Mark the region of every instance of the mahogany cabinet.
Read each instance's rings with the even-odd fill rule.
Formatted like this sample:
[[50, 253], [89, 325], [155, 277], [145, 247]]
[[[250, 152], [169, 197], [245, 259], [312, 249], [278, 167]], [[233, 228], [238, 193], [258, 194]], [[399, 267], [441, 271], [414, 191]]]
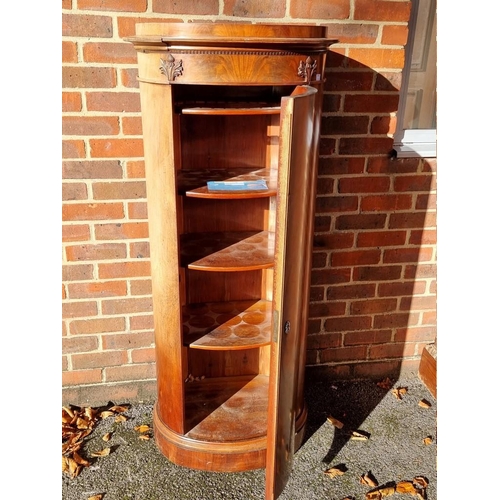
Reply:
[[266, 467], [266, 499], [278, 498], [291, 471], [293, 455], [303, 439], [307, 413], [303, 391], [319, 129], [326, 51], [332, 41], [327, 38], [325, 26], [179, 23], [144, 23], [136, 25], [136, 36], [127, 38], [137, 49], [146, 172], [158, 392], [154, 413], [155, 440], [162, 453], [176, 464], [202, 470], [237, 471]]

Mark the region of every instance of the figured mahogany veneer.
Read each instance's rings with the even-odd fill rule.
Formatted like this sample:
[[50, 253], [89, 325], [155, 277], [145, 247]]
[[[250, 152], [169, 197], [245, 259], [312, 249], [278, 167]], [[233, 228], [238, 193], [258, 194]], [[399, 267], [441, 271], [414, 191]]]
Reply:
[[[126, 39], [134, 44], [138, 59], [146, 173], [158, 392], [154, 413], [155, 439], [163, 455], [179, 465], [210, 471], [239, 471], [266, 466], [266, 500], [275, 500], [283, 489], [292, 468], [293, 454], [303, 439], [307, 413], [303, 392], [319, 130], [326, 50], [333, 41], [327, 38], [325, 26], [215, 23], [141, 23], [136, 26], [137, 35]], [[207, 189], [208, 181], [247, 181], [265, 180], [268, 189], [237, 191]]]

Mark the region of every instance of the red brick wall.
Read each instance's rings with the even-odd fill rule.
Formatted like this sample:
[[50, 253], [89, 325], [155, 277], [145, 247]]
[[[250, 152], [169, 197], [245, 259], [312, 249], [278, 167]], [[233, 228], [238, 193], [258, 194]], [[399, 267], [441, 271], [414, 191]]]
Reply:
[[421, 349], [436, 337], [436, 253], [435, 160], [416, 159], [390, 160], [410, 9], [409, 1], [361, 0], [256, 0], [183, 0], [63, 0], [63, 116], [63, 401], [78, 404], [147, 399], [155, 396], [154, 344], [142, 138], [135, 50], [121, 38], [133, 34], [136, 21], [243, 21], [326, 24], [339, 42], [329, 52], [322, 124], [307, 364], [312, 375], [343, 378], [395, 376], [402, 370], [417, 370]]

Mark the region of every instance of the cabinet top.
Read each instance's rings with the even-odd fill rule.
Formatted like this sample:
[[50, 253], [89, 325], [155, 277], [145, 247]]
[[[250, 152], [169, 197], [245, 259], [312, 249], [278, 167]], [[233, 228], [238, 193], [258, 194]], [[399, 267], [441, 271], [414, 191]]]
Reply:
[[326, 50], [329, 45], [333, 44], [336, 40], [327, 37], [327, 27], [314, 25], [257, 24], [225, 23], [158, 23], [136, 23], [136, 35], [125, 39], [135, 45], [192, 46], [212, 46], [216, 47], [227, 46], [260, 46], [277, 47], [289, 46], [300, 47], [312, 50]]

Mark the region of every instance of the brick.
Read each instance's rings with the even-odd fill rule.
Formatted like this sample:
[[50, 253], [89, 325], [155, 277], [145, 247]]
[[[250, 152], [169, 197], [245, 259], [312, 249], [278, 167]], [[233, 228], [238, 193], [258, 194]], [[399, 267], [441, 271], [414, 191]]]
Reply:
[[307, 329], [307, 333], [310, 334], [320, 333], [321, 329], [321, 319], [315, 319], [311, 320], [308, 320]]
[[124, 181], [122, 182], [96, 182], [92, 183], [93, 199], [98, 200], [129, 199], [146, 198], [146, 186], [145, 181]]
[[112, 88], [116, 86], [116, 73], [115, 69], [110, 67], [64, 66], [62, 69], [62, 84], [63, 88]]
[[365, 134], [368, 132], [369, 118], [368, 116], [323, 116], [321, 126], [322, 135], [356, 135]]
[[389, 116], [377, 116], [373, 118], [371, 123], [370, 130], [370, 134], [376, 134], [380, 135], [385, 134], [393, 135], [396, 131], [397, 119], [395, 115], [391, 115]]
[[126, 166], [127, 178], [140, 178], [145, 179], [145, 164], [143, 160], [132, 160], [126, 162]]
[[406, 243], [406, 231], [375, 231], [371, 232], [363, 232], [358, 234], [357, 241], [357, 247], [380, 247], [401, 246]]
[[123, 86], [127, 88], [132, 88], [139, 89], [138, 74], [138, 68], [121, 68], [119, 71], [120, 79]]
[[420, 282], [416, 283], [412, 281], [406, 282], [382, 283], [378, 284], [377, 292], [379, 297], [394, 296], [411, 296], [415, 294], [424, 293], [425, 291], [425, 282]]
[[149, 330], [154, 328], [154, 323], [153, 314], [148, 315], [132, 316], [130, 319], [130, 326], [133, 331], [139, 330]]
[[124, 223], [102, 224], [95, 224], [95, 236], [97, 240], [131, 239], [144, 238], [148, 238], [148, 226], [146, 222], [128, 222]]
[[425, 247], [415, 248], [408, 248], [388, 249], [384, 250], [383, 263], [394, 263], [399, 262], [404, 263], [411, 262], [409, 263], [418, 262], [427, 262], [432, 259], [433, 249], [430, 247], [427, 248]]
[[417, 265], [409, 265], [405, 267], [405, 274], [404, 279], [413, 279], [418, 278], [422, 279], [429, 278], [436, 278], [436, 264], [419, 264]]
[[426, 158], [422, 159], [422, 172], [429, 172], [436, 173], [437, 171], [437, 159], [433, 158]]
[[73, 361], [73, 367], [77, 370], [95, 368], [102, 368], [108, 366], [113, 366], [122, 365], [127, 363], [127, 355], [126, 351], [111, 351], [107, 352], [98, 352], [90, 354], [74, 354], [72, 359]]
[[69, 296], [74, 299], [87, 298], [95, 298], [119, 296], [123, 296], [127, 295], [127, 285], [125, 281], [107, 281], [105, 282], [100, 282], [72, 283], [68, 284]]
[[78, 61], [77, 48], [77, 43], [68, 41], [62, 41], [62, 63], [75, 63]]
[[80, 92], [62, 92], [62, 112], [77, 112], [81, 111], [82, 107], [82, 103], [81, 96]]
[[422, 316], [422, 319], [421, 324], [424, 325], [436, 325], [437, 317], [436, 311], [430, 311], [428, 312], [424, 312]]
[[153, 0], [152, 9], [153, 13], [161, 12], [171, 14], [211, 15], [215, 15], [219, 14], [219, 4], [218, 0], [206, 0], [202, 2], [198, 0], [184, 0], [181, 2], [174, 0]]
[[62, 201], [80, 200], [84, 200], [88, 199], [88, 192], [86, 184], [77, 182], [79, 183], [62, 183]]
[[104, 1], [100, 0], [77, 0], [77, 4], [78, 10], [101, 10], [119, 12], [145, 12], [147, 7], [147, 0], [108, 0]]
[[342, 340], [342, 335], [339, 333], [320, 333], [322, 334], [308, 335], [307, 338], [307, 349], [319, 349], [332, 348], [341, 346]]
[[101, 373], [101, 369], [88, 370], [66, 371], [62, 373], [62, 385], [64, 386], [79, 385], [97, 383], [101, 382], [102, 378]]
[[341, 249], [352, 248], [354, 243], [354, 232], [335, 232], [334, 234], [320, 235], [315, 235], [314, 240], [314, 246], [318, 248], [337, 249]]
[[419, 175], [399, 176], [395, 177], [394, 182], [394, 190], [399, 192], [400, 191], [406, 192], [411, 191], [423, 191], [427, 192], [436, 189], [435, 181], [435, 177], [431, 175], [425, 174], [421, 174]]
[[389, 72], [381, 71], [376, 73], [375, 80], [374, 91], [398, 91], [401, 89], [402, 77], [402, 71], [395, 71]]
[[390, 179], [387, 177], [363, 176], [365, 177], [348, 177], [339, 179], [338, 184], [338, 189], [339, 193], [368, 193], [387, 192], [390, 187]]
[[399, 97], [397, 94], [349, 94], [345, 96], [344, 107], [344, 112], [357, 113], [380, 113], [385, 112], [388, 113], [398, 111]]
[[[331, 72], [335, 68], [347, 68], [349, 59], [345, 55], [347, 49], [337, 47], [334, 45], [328, 50], [326, 58], [326, 66]], [[333, 75], [329, 77], [334, 77]]]
[[154, 335], [152, 331], [149, 332], [133, 333], [111, 334], [102, 336], [102, 345], [104, 350], [115, 350], [139, 348], [152, 346], [154, 342]]
[[147, 206], [147, 202], [131, 202], [127, 204], [127, 208], [129, 219], [148, 219]]
[[318, 170], [319, 175], [331, 175], [354, 174], [360, 174], [364, 172], [365, 162], [365, 158], [337, 157], [336, 158], [320, 159]]
[[304, 0], [300, 1], [292, 1], [290, 7], [290, 14], [292, 18], [321, 19], [325, 19], [330, 20], [335, 19], [340, 20], [349, 18], [350, 10], [350, 0], [337, 0], [333, 2], [326, 0]]
[[351, 303], [350, 310], [350, 315], [362, 315], [373, 314], [386, 313], [391, 312], [396, 310], [397, 306], [397, 298], [391, 299], [367, 299], [359, 301], [355, 301]]
[[370, 347], [369, 359], [375, 359], [401, 358], [414, 355], [414, 345], [405, 343], [392, 343], [388, 344], [374, 345]]
[[368, 316], [344, 316], [346, 317], [331, 318], [326, 320], [324, 325], [325, 331], [330, 332], [338, 332], [349, 331], [364, 330], [368, 329], [372, 327], [372, 318]]
[[356, 378], [371, 379], [377, 381], [386, 377], [397, 378], [400, 376], [400, 368], [401, 364], [399, 360], [397, 361], [391, 360], [393, 361], [356, 363], [353, 368], [353, 377]]
[[334, 74], [334, 77], [327, 80], [324, 85], [324, 92], [335, 91], [369, 91], [372, 89], [374, 78], [372, 71], [339, 71]]
[[350, 48], [348, 66], [350, 68], [366, 68], [366, 67], [374, 69], [380, 68], [387, 69], [403, 69], [404, 65], [404, 48]]
[[91, 156], [94, 158], [125, 157], [140, 157], [144, 156], [143, 145], [142, 139], [90, 139]]
[[115, 160], [86, 160], [82, 161], [67, 161], [63, 162], [63, 179], [121, 179], [123, 176], [123, 171], [119, 161]]
[[356, 211], [358, 207], [358, 196], [322, 196], [316, 198], [316, 213], [320, 214], [323, 213], [337, 212]]
[[346, 311], [346, 303], [337, 301], [333, 303], [318, 303], [310, 304], [309, 313], [309, 317], [312, 318], [324, 317], [341, 316], [345, 315]]
[[335, 180], [332, 178], [319, 177], [317, 180], [317, 184], [316, 193], [319, 197], [319, 195], [332, 194], [334, 191]]
[[109, 315], [137, 313], [148, 312], [152, 311], [152, 297], [146, 297], [144, 298], [128, 298], [104, 300], [102, 302], [102, 308], [103, 314]]
[[331, 266], [336, 267], [362, 265], [376, 264], [380, 262], [381, 255], [381, 251], [377, 249], [371, 250], [353, 250], [341, 252], [337, 251], [331, 253]]
[[100, 318], [80, 320], [73, 320], [70, 324], [70, 333], [74, 335], [99, 333], [116, 332], [124, 331], [126, 326], [125, 318], [114, 317], [112, 318]]
[[83, 337], [78, 337], [64, 338], [62, 341], [62, 352], [66, 354], [78, 352], [87, 352], [97, 350], [99, 345], [98, 340], [96, 336], [85, 336]]
[[80, 302], [70, 302], [62, 304], [62, 317], [65, 318], [85, 317], [90, 316], [96, 316], [98, 312], [97, 309], [97, 303], [94, 301], [84, 301]]
[[393, 142], [393, 138], [377, 137], [376, 138], [370, 137], [366, 137], [362, 138], [341, 138], [339, 146], [339, 154], [360, 154], [364, 155], [369, 154], [388, 154], [392, 150]]
[[354, 285], [347, 285], [328, 287], [326, 296], [328, 301], [329, 300], [356, 299], [365, 299], [370, 298], [375, 296], [376, 284], [356, 284]]
[[343, 269], [324, 269], [320, 271], [313, 270], [311, 276], [311, 285], [330, 284], [345, 283], [350, 281], [351, 277], [351, 268], [345, 268]]
[[140, 349], [133, 349], [131, 353], [131, 358], [133, 363], [150, 363], [154, 364], [156, 360], [156, 353], [154, 348], [144, 348]]
[[84, 61], [92, 63], [133, 64], [137, 62], [137, 54], [135, 48], [131, 43], [102, 42], [89, 42], [84, 44], [83, 49], [83, 53]]
[[[333, 138], [321, 137], [319, 143], [319, 155], [322, 156], [330, 156], [335, 154], [336, 148], [337, 140]], [[321, 158], [319, 161], [320, 163], [325, 160]]]
[[354, 281], [391, 281], [400, 279], [401, 277], [402, 266], [387, 266], [366, 266], [358, 267], [354, 268], [353, 273], [353, 277]]
[[88, 204], [82, 203], [76, 204], [68, 204], [63, 206], [63, 220], [67, 221], [88, 220], [124, 219], [123, 203], [92, 203]]
[[117, 112], [121, 113], [126, 112], [141, 112], [139, 93], [130, 91], [130, 92], [102, 92], [86, 92], [87, 104], [88, 111], [94, 111]]
[[[250, 18], [281, 18], [285, 16], [286, 0], [255, 0], [251, 2], [244, 0], [225, 0], [223, 4], [224, 8], [223, 12], [225, 16], [230, 16]], [[293, 12], [291, 17], [294, 17]]]
[[428, 296], [422, 297], [414, 296], [412, 297], [403, 297], [401, 300], [401, 305], [400, 307], [402, 311], [406, 311], [418, 311], [432, 309], [436, 309], [436, 296]]
[[425, 229], [423, 230], [412, 230], [410, 234], [409, 243], [416, 245], [436, 245], [437, 241], [437, 231], [434, 229]]
[[398, 211], [411, 209], [412, 205], [412, 196], [407, 194], [403, 195], [397, 195], [388, 194], [384, 195], [379, 195], [363, 196], [361, 199], [361, 210], [366, 212], [381, 211]]
[[384, 228], [387, 216], [386, 214], [358, 214], [354, 215], [341, 215], [336, 218], [336, 229], [341, 230], [362, 229], [366, 230], [373, 229], [382, 229]]
[[149, 258], [150, 256], [150, 251], [149, 242], [133, 242], [131, 243], [130, 244], [130, 249], [129, 253], [131, 258]]
[[344, 361], [365, 359], [367, 356], [367, 346], [349, 346], [349, 347], [329, 349], [326, 349], [319, 351], [320, 362], [323, 363]]
[[404, 173], [412, 173], [418, 171], [419, 163], [419, 159], [417, 158], [391, 159], [387, 157], [372, 157], [368, 158], [367, 171], [369, 173], [387, 174]]
[[390, 214], [389, 225], [389, 229], [398, 228], [413, 228], [434, 227], [436, 226], [436, 217], [435, 213], [423, 212], [401, 212], [397, 213]]
[[131, 365], [111, 367], [104, 368], [105, 376], [107, 382], [112, 382], [128, 380], [136, 380], [151, 379], [156, 377], [156, 367], [151, 364], [142, 364], [140, 365]]
[[109, 38], [113, 37], [112, 16], [97, 15], [87, 15], [79, 13], [77, 14], [63, 14], [62, 19], [62, 36], [92, 38]]
[[151, 276], [151, 269], [149, 261], [135, 261], [133, 262], [109, 263], [101, 263], [98, 265], [99, 279], [138, 277]]
[[407, 22], [409, 20], [411, 5], [411, 1], [399, 2], [388, 0], [356, 0], [354, 11], [354, 19], [366, 21], [372, 20], [377, 21]]
[[85, 144], [83, 140], [63, 140], [62, 145], [62, 156], [64, 159], [68, 158], [84, 158], [86, 153]]
[[381, 43], [384, 45], [398, 45], [405, 46], [407, 42], [408, 36], [408, 29], [407, 25], [386, 25], [382, 27], [382, 32]]
[[310, 290], [310, 302], [322, 301], [325, 300], [324, 294], [324, 287], [320, 286], [316, 287], [311, 287]]
[[165, 18], [164, 16], [152, 17], [151, 18], [148, 14], [148, 18], [144, 18], [144, 16], [117, 16], [118, 36], [121, 40], [122, 38], [136, 35], [136, 23], [146, 23], [173, 22], [182, 22], [182, 20], [174, 18]]
[[84, 241], [88, 241], [90, 238], [90, 228], [88, 224], [73, 224], [69, 225], [62, 225], [62, 242]]
[[317, 232], [330, 231], [331, 225], [332, 220], [330, 216], [318, 216], [316, 215], [314, 219], [314, 232]]
[[375, 23], [371, 24], [367, 23], [351, 23], [347, 24], [339, 23], [335, 23], [331, 24], [327, 23], [321, 23], [322, 25], [326, 25], [328, 28], [328, 37], [337, 39], [339, 43], [346, 44], [372, 44], [376, 42], [378, 35], [379, 25]]
[[[323, 112], [337, 112], [340, 110], [341, 100], [341, 96], [338, 94], [333, 94], [325, 93], [323, 98], [322, 109]], [[329, 81], [328, 77], [325, 81]]]
[[319, 253], [314, 251], [312, 261], [312, 268], [315, 269], [320, 269], [325, 267], [327, 263], [327, 254], [324, 252]]
[[131, 295], [150, 295], [152, 292], [152, 284], [150, 279], [144, 280], [140, 279], [138, 280], [134, 280], [130, 281], [130, 291]]
[[62, 0], [62, 7], [63, 11], [65, 9], [67, 10], [72, 8], [72, 0]]
[[387, 328], [401, 328], [410, 325], [415, 324], [419, 317], [412, 317], [407, 313], [392, 313], [390, 314], [382, 315], [378, 315], [374, 316], [374, 322], [373, 327], [382, 329]]
[[64, 116], [62, 119], [62, 131], [63, 135], [117, 135], [119, 132], [119, 126], [118, 117], [100, 116]]
[[93, 264], [81, 264], [73, 265], [64, 265], [62, 268], [62, 277], [63, 281], [75, 281], [88, 280], [93, 278]]
[[376, 344], [387, 343], [391, 341], [392, 334], [391, 330], [366, 330], [368, 331], [347, 332], [344, 337], [344, 344], [346, 347], [352, 345], [363, 345]]
[[417, 200], [415, 206], [416, 210], [436, 210], [437, 206], [437, 198], [436, 194], [431, 194], [427, 193], [425, 194], [421, 194], [417, 195]]
[[128, 135], [142, 135], [142, 120], [140, 116], [134, 117], [130, 117], [124, 116], [122, 119], [122, 128], [123, 134]]
[[422, 327], [404, 328], [396, 330], [394, 341], [398, 342], [422, 342], [427, 343], [435, 341], [436, 335], [436, 328], [427, 326], [429, 327]]

